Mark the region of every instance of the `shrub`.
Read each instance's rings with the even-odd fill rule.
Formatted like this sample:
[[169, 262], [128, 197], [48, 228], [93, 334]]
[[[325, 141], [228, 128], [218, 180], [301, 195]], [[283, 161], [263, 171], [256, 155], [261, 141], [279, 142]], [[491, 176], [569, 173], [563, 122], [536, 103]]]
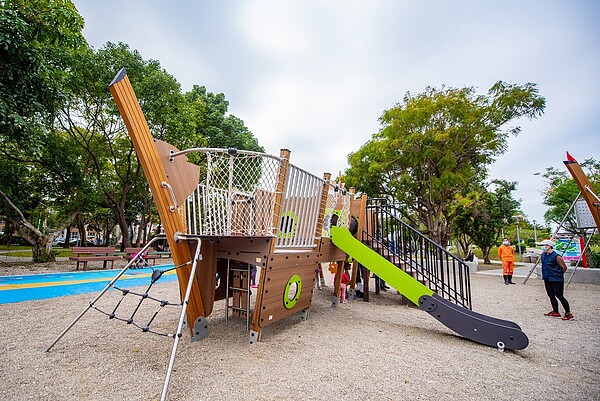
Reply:
[[600, 252], [592, 250], [591, 251], [591, 259], [589, 265], [590, 267], [599, 268], [600, 268]]

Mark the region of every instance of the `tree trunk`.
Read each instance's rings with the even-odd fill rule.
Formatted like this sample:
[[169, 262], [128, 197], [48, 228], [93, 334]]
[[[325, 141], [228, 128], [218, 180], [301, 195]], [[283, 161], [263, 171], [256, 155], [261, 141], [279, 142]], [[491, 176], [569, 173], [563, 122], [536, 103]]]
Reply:
[[136, 243], [136, 247], [141, 247], [143, 242], [143, 233], [145, 230], [145, 217], [143, 214], [139, 225], [137, 230]]
[[131, 247], [131, 243], [129, 229], [128, 224], [126, 220], [123, 208], [113, 209], [113, 210], [117, 219], [117, 223], [120, 228], [122, 236], [121, 249], [122, 253], [126, 248]]
[[33, 252], [33, 262], [38, 263], [42, 263], [49, 262], [57, 260], [52, 250], [51, 243], [48, 236], [40, 236], [36, 241], [32, 248]]
[[483, 253], [484, 263], [485, 264], [491, 264], [491, 260], [490, 260], [489, 256], [491, 249], [492, 248], [486, 247], [482, 248], [481, 248]]
[[42, 233], [28, 221], [24, 219], [19, 219], [17, 220], [13, 219], [12, 223], [19, 235], [27, 241], [32, 247], [32, 261], [38, 263], [42, 263], [56, 260], [55, 259], [55, 255], [51, 250], [51, 240], [52, 236], [47, 236]]
[[[600, 267], [600, 266], [596, 266], [594, 263], [595, 261], [592, 254], [592, 250], [589, 246], [584, 253], [585, 255], [587, 267], [594, 268]], [[580, 263], [583, 264], [583, 262]]]
[[456, 236], [457, 250], [457, 255], [465, 259], [469, 256], [470, 249], [472, 244], [472, 242], [468, 236], [464, 234], [463, 234]]
[[85, 226], [85, 223], [81, 214], [82, 213], [78, 213], [76, 216], [76, 221], [78, 229], [79, 235], [79, 246], [87, 246], [87, 234]]
[[66, 249], [67, 248], [70, 246], [71, 234], [71, 230], [72, 226], [70, 223], [67, 227], [65, 238], [65, 240], [62, 246], [62, 247]]

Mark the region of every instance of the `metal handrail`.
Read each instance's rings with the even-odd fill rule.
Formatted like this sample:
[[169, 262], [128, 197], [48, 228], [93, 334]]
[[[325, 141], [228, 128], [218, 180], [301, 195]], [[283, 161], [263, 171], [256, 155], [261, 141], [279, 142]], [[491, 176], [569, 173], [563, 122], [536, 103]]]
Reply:
[[362, 241], [373, 248], [395, 265], [402, 269], [419, 281], [424, 282], [429, 288], [450, 301], [467, 308], [472, 309], [472, 304], [469, 269], [466, 263], [426, 236], [400, 219], [398, 210], [395, 206], [388, 204], [387, 199], [374, 198], [368, 200], [367, 213], [366, 226], [362, 236]]

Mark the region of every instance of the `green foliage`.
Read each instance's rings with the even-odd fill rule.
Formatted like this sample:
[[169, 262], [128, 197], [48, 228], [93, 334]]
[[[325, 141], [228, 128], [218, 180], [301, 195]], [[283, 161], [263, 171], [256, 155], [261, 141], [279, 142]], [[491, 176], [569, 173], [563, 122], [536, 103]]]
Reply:
[[137, 51], [122, 43], [108, 43], [98, 51], [90, 48], [81, 33], [84, 21], [69, 0], [4, 0], [0, 5], [0, 156], [0, 215], [5, 216], [33, 246], [34, 257], [40, 260], [51, 256], [49, 245], [50, 233], [38, 230], [30, 221], [43, 219], [56, 228], [65, 227], [75, 219], [81, 231], [87, 222], [106, 233], [118, 222], [127, 242], [128, 226], [141, 215], [152, 216], [150, 195], [135, 153], [115, 104], [107, 89], [117, 71], [125, 66], [154, 138], [166, 140], [181, 149], [202, 146], [232, 146], [242, 149], [263, 150], [241, 119], [227, 114], [228, 104], [223, 94], [214, 95], [198, 85], [190, 94], [183, 94], [179, 83], [154, 60], [144, 60]]
[[594, 250], [590, 251], [591, 256], [590, 267], [599, 268], [600, 268], [600, 251], [592, 251]]
[[248, 150], [260, 152], [264, 152], [264, 148], [258, 144], [257, 140], [244, 124], [242, 120], [232, 115], [227, 115], [229, 103], [225, 98], [224, 93], [214, 94], [210, 92], [203, 86], [194, 85], [191, 91], [186, 93], [185, 97], [195, 115], [195, 120], [196, 124], [195, 129], [196, 137], [203, 138], [207, 147], [222, 148], [232, 147], [243, 150]]
[[84, 22], [70, 1], [60, 0], [6, 0], [1, 3], [0, 14], [0, 92], [0, 138], [5, 141], [9, 139], [27, 148], [36, 149], [36, 141], [49, 127], [59, 106], [65, 100], [64, 83], [66, 72], [76, 51], [87, 45], [81, 33]]
[[518, 210], [519, 202], [512, 197], [512, 193], [516, 188], [516, 182], [507, 182], [503, 180], [494, 180], [495, 190], [491, 192], [486, 188], [482, 188], [480, 193], [476, 194], [467, 202], [460, 200], [456, 207], [452, 228], [453, 234], [456, 238], [462, 235], [467, 237], [482, 250], [485, 263], [489, 263], [489, 252], [496, 244], [501, 234], [501, 230]]
[[384, 113], [381, 118], [382, 128], [372, 139], [348, 158], [350, 167], [346, 172], [346, 183], [373, 197], [389, 197], [404, 206], [405, 217], [415, 226], [423, 226], [429, 235], [440, 243], [446, 243], [450, 235], [450, 229], [458, 199], [465, 197], [475, 188], [480, 187], [487, 174], [487, 166], [499, 155], [506, 151], [508, 134], [518, 134], [521, 128], [507, 126], [511, 121], [520, 117], [536, 118], [545, 110], [545, 99], [539, 96], [535, 84], [513, 85], [499, 81], [484, 95], [476, 95], [474, 88], [428, 88], [422, 93], [414, 96], [407, 92], [402, 103]]

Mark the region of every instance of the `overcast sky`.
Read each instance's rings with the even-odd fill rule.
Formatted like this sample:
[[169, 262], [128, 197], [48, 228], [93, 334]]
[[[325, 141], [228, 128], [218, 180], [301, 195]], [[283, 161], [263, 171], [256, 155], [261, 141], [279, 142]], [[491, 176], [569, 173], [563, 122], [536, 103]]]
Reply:
[[380, 128], [379, 119], [383, 112], [401, 101], [406, 92], [420, 93], [428, 86], [475, 87], [483, 94], [498, 80], [516, 84], [535, 83], [547, 101], [546, 113], [539, 119], [520, 121], [522, 133], [509, 139], [509, 150], [490, 168], [490, 177], [520, 182], [516, 197], [522, 200], [522, 209], [531, 221], [543, 222], [542, 190], [545, 184], [539, 173], [551, 166], [564, 170], [563, 161], [567, 150], [579, 161], [590, 158], [600, 159], [600, 1], [399, 1], [255, 0], [251, 1], [75, 0], [75, 4], [86, 23], [83, 35], [93, 47], [100, 48], [108, 41], [126, 43], [139, 51], [144, 59], [155, 59], [189, 91], [194, 84], [206, 86], [210, 92], [224, 93], [230, 105], [229, 112], [241, 118], [269, 153], [278, 155], [281, 148], [291, 149], [291, 163], [320, 176], [325, 172], [336, 174], [347, 168], [347, 154], [357, 150]]

